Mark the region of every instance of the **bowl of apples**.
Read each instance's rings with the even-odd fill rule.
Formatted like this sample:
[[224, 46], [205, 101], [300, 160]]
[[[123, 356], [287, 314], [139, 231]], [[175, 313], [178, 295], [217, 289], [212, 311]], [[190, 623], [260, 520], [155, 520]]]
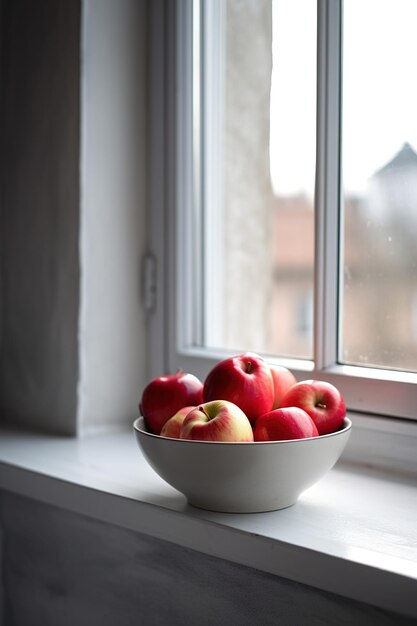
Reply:
[[327, 381], [307, 380], [298, 382], [290, 370], [270, 364], [256, 353], [244, 353], [223, 360], [216, 364], [203, 382], [193, 375], [182, 371], [152, 379], [143, 391], [139, 407], [141, 415], [134, 422], [134, 431], [138, 445], [149, 464], [160, 477], [187, 497], [189, 504], [207, 510], [232, 513], [248, 513], [278, 510], [295, 504], [302, 493], [325, 475], [339, 459], [349, 438], [352, 427], [341, 392]]

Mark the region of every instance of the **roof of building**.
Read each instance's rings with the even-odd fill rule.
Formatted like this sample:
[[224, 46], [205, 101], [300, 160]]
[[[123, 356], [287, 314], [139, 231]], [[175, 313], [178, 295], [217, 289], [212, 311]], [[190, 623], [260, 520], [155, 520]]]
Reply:
[[393, 158], [387, 163], [379, 169], [373, 174], [374, 177], [378, 177], [394, 170], [402, 169], [411, 165], [415, 165], [417, 168], [417, 154], [409, 143], [405, 142], [401, 148]]

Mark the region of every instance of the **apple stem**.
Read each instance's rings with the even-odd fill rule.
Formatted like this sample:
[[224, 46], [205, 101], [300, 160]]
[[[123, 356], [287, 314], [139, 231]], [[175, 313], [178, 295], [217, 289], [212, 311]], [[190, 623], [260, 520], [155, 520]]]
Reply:
[[250, 361], [248, 361], [246, 365], [246, 372], [249, 373], [252, 371], [252, 362]]
[[211, 419], [209, 414], [205, 407], [203, 406], [199, 406], [199, 410], [210, 420]]
[[326, 409], [327, 407], [327, 405], [323, 403], [319, 402], [316, 405], [317, 408]]

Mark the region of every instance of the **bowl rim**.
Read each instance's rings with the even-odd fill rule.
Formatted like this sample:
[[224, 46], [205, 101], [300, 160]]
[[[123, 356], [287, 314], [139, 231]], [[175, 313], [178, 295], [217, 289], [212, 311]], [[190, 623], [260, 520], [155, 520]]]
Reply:
[[[339, 436], [350, 431], [352, 427], [352, 423], [351, 419], [345, 416], [342, 426], [339, 430], [323, 435], [298, 439], [277, 440], [265, 441], [240, 442], [211, 441], [180, 439], [171, 437], [167, 437], [148, 432], [145, 428], [144, 416], [138, 416], [133, 423], [133, 427], [136, 432], [152, 439], [173, 442], [177, 443], [174, 445], [205, 444], [227, 446], [251, 446], [255, 445], [260, 446], [266, 445], [291, 444], [295, 445], [310, 441], [321, 441], [330, 438]], [[143, 429], [138, 425], [143, 423]]]

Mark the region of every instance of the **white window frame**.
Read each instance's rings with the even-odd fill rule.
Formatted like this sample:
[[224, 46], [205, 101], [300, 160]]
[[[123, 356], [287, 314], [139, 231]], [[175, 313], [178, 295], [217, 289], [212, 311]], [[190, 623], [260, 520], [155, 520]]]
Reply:
[[[192, 60], [190, 34], [192, 30], [192, 0], [156, 1], [151, 3], [150, 142], [149, 235], [151, 250], [157, 261], [156, 306], [149, 318], [150, 356], [150, 372], [152, 376], [182, 367], [203, 379], [213, 365], [228, 353], [197, 348], [200, 337], [194, 335], [192, 292], [200, 287], [190, 270], [194, 241], [193, 228], [202, 228], [199, 214], [194, 210], [193, 195], [202, 191], [193, 186], [192, 131], [193, 111], [191, 93]], [[276, 357], [274, 361], [290, 368], [299, 379], [316, 378], [330, 381], [342, 390], [349, 410], [365, 416], [379, 416], [398, 417], [409, 420], [406, 427], [407, 433], [415, 434], [417, 415], [417, 374], [412, 373], [345, 365], [337, 363], [338, 330], [337, 309], [339, 282], [339, 221], [340, 191], [338, 166], [340, 138], [341, 0], [318, 0], [318, 39], [317, 154], [315, 247], [314, 348], [314, 362]], [[382, 431], [396, 431], [385, 422]]]

